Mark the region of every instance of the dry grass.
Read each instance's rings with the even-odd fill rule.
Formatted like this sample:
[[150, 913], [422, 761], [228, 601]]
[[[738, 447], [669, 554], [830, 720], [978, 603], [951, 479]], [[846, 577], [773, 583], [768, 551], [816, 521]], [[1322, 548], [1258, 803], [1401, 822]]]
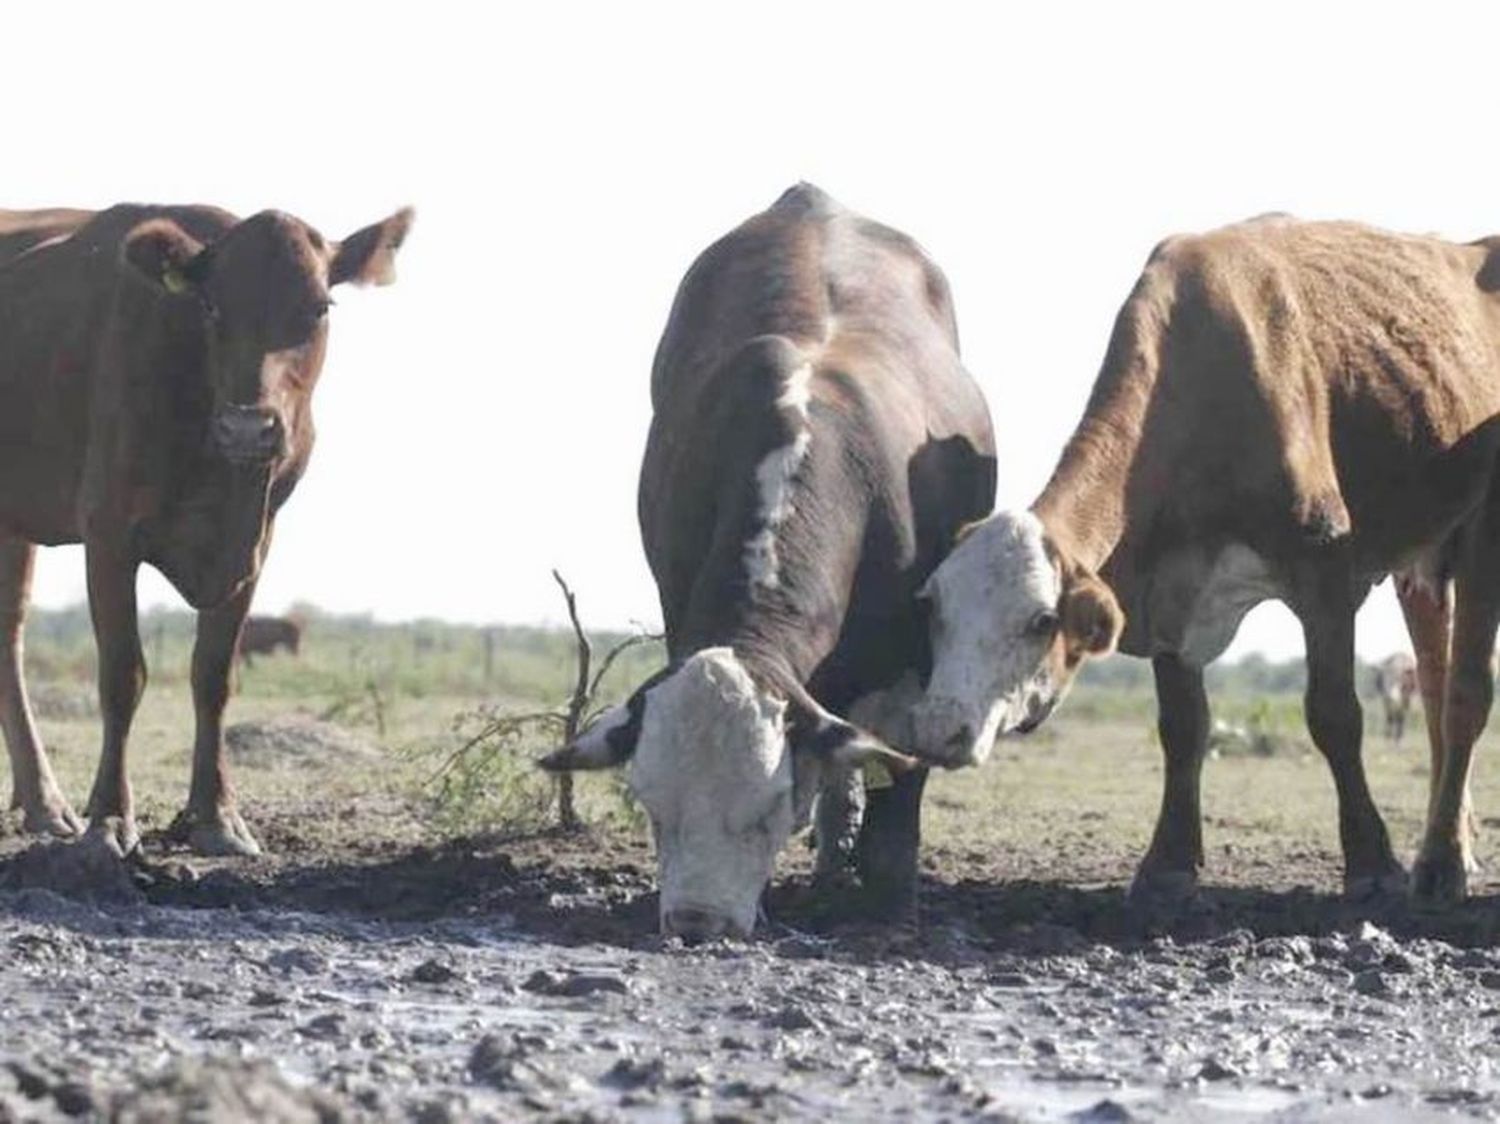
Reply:
[[[487, 708], [534, 710], [564, 705], [572, 686], [571, 635], [526, 633], [522, 647], [502, 650], [501, 664], [487, 676], [476, 672], [474, 630], [416, 645], [413, 631], [366, 625], [357, 630], [312, 632], [302, 661], [279, 655], [248, 671], [228, 721], [260, 721], [297, 714], [336, 718], [380, 750], [371, 761], [306, 761], [280, 768], [240, 768], [235, 775], [249, 822], [276, 811], [293, 815], [313, 797], [323, 806], [404, 807], [412, 832], [432, 840], [481, 828], [537, 826], [505, 820], [511, 809], [546, 801], [552, 783], [529, 763], [548, 746], [541, 731], [515, 745], [513, 763], [494, 775], [494, 785], [518, 792], [472, 790], [465, 800], [439, 807], [430, 778], [466, 734], [455, 718]], [[926, 862], [933, 872], [952, 879], [1044, 878], [1084, 884], [1125, 882], [1148, 841], [1160, 799], [1161, 761], [1154, 737], [1154, 701], [1142, 687], [1083, 685], [1043, 729], [1029, 738], [1003, 741], [983, 769], [934, 776], [925, 814]], [[1207, 762], [1204, 789], [1209, 882], [1277, 887], [1305, 884], [1333, 891], [1341, 875], [1333, 790], [1326, 765], [1306, 747], [1296, 695], [1224, 691], [1215, 712], [1237, 723], [1253, 717], [1276, 733], [1280, 751], [1270, 756], [1224, 756]], [[166, 672], [156, 676], [138, 715], [131, 744], [131, 772], [143, 828], [164, 827], [186, 799], [192, 731], [191, 700], [168, 637]], [[1427, 754], [1417, 716], [1402, 749], [1367, 734], [1365, 762], [1399, 854], [1409, 859], [1418, 841], [1426, 795]], [[60, 705], [40, 722], [66, 793], [81, 808], [91, 783], [99, 739], [98, 718]], [[578, 801], [585, 820], [627, 839], [644, 836], [613, 774], [581, 776]], [[66, 670], [45, 680], [60, 697], [89, 694], [86, 660], [45, 651], [42, 664]], [[1497, 739], [1488, 733], [1478, 749], [1477, 812], [1500, 815], [1487, 767]], [[610, 693], [617, 698], [655, 666], [656, 653], [635, 651]], [[1498, 867], [1493, 832], [1481, 831], [1479, 858], [1488, 871]], [[382, 698], [378, 708], [368, 702], [372, 682]], [[793, 848], [787, 861], [801, 864], [801, 850]]]

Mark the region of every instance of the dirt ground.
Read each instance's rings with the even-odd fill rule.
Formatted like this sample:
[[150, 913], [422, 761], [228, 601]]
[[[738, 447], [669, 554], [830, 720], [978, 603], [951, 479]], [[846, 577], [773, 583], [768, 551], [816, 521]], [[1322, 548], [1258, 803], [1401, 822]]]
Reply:
[[[1208, 764], [1205, 804], [1210, 858], [1201, 900], [1175, 916], [1145, 916], [1128, 907], [1122, 891], [1152, 826], [1161, 772], [1146, 720], [1136, 714], [1098, 719], [1083, 705], [1030, 739], [1006, 743], [983, 771], [937, 777], [929, 792], [921, 925], [880, 930], [808, 892], [806, 849], [789, 848], [757, 940], [686, 949], [656, 937], [650, 847], [627, 825], [579, 836], [445, 832], [372, 741], [316, 729], [320, 753], [300, 753], [284, 725], [270, 739], [243, 739], [240, 776], [248, 815], [270, 853], [257, 861], [197, 861], [158, 834], [187, 775], [179, 748], [151, 779], [143, 861], [126, 866], [87, 845], [39, 845], [12, 834], [0, 840], [0, 943], [5, 983], [0, 1038], [0, 1119], [510, 1120], [1055, 1119], [1417, 1119], [1500, 1115], [1500, 897], [1484, 875], [1463, 909], [1421, 914], [1396, 901], [1353, 907], [1340, 900], [1331, 786], [1321, 760], [1292, 746], [1272, 757], [1226, 757]], [[1371, 742], [1372, 783], [1399, 847], [1410, 856], [1425, 795], [1425, 764], [1414, 740], [1403, 750]], [[70, 792], [89, 761], [65, 747], [86, 741], [90, 718], [54, 730]], [[1493, 822], [1486, 821], [1479, 858], [1494, 872]], [[1477, 807], [1495, 807], [1480, 783]]]

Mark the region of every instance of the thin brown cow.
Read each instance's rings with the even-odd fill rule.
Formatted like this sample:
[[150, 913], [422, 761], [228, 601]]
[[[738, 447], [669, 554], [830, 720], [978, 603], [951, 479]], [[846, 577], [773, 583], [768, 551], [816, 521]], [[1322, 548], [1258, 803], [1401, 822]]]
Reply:
[[1390, 892], [1406, 882], [1364, 775], [1354, 657], [1354, 614], [1374, 582], [1395, 573], [1416, 656], [1434, 758], [1427, 829], [1414, 870], [1413, 891], [1428, 901], [1461, 898], [1472, 866], [1467, 793], [1472, 750], [1489, 712], [1494, 689], [1488, 667], [1500, 614], [1500, 238], [1465, 244], [1394, 234], [1350, 223], [1312, 223], [1269, 217], [1159, 245], [1120, 312], [1093, 394], [1052, 478], [1029, 511], [998, 514], [972, 530], [934, 576], [934, 671], [918, 723], [920, 748], [961, 761], [980, 757], [996, 730], [1034, 725], [1055, 705], [1084, 655], [1113, 647], [1153, 659], [1166, 775], [1161, 814], [1135, 883], [1139, 892], [1175, 894], [1194, 885], [1203, 856], [1198, 789], [1210, 719], [1202, 669], [1226, 650], [1245, 612], [1263, 600], [1283, 600], [1301, 622], [1307, 651], [1306, 720], [1335, 782], [1348, 893]]
[[245, 621], [238, 643], [238, 655], [246, 666], [252, 666], [252, 657], [256, 655], [270, 655], [280, 648], [295, 656], [299, 654], [302, 635], [302, 624], [292, 617], [263, 616], [251, 615]]
[[98, 649], [103, 746], [88, 809], [90, 829], [124, 852], [138, 842], [124, 750], [146, 675], [137, 623], [136, 572], [143, 562], [158, 568], [199, 613], [191, 676], [196, 725], [191, 788], [177, 828], [201, 854], [255, 854], [260, 846], [241, 819], [226, 772], [221, 731], [232, 657], [271, 538], [273, 519], [305, 470], [314, 445], [311, 398], [325, 355], [330, 289], [340, 284], [388, 284], [412, 215], [406, 210], [333, 243], [293, 216], [269, 210], [244, 220], [211, 207], [119, 205], [104, 211], [0, 212], [0, 717], [12, 763], [15, 805], [23, 809], [26, 830], [72, 836], [82, 827], [54, 779], [30, 712], [23, 683], [21, 637], [36, 544], [83, 543], [89, 600]]

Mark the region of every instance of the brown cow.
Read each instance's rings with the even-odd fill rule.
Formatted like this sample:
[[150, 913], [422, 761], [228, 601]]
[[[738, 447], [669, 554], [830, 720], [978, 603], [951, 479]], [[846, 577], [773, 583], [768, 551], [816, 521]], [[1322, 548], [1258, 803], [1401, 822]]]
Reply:
[[1337, 785], [1346, 890], [1355, 895], [1394, 889], [1405, 880], [1365, 781], [1354, 667], [1354, 613], [1374, 582], [1395, 571], [1414, 644], [1434, 747], [1433, 797], [1413, 890], [1425, 900], [1462, 897], [1468, 868], [1467, 791], [1472, 746], [1488, 714], [1493, 688], [1486, 668], [1500, 615], [1500, 488], [1494, 486], [1500, 419], [1500, 239], [1463, 245], [1342, 223], [1304, 223], [1277, 216], [1158, 246], [1119, 315], [1091, 400], [1049, 483], [1029, 511], [997, 514], [969, 534], [933, 577], [935, 669], [919, 715], [919, 746], [962, 762], [983, 755], [996, 729], [1034, 725], [1055, 705], [1085, 655], [1109, 651], [1123, 622], [1122, 650], [1153, 659], [1166, 768], [1161, 817], [1135, 882], [1137, 891], [1187, 891], [1203, 860], [1198, 789], [1209, 718], [1202, 668], [1226, 649], [1246, 611], [1267, 598], [1286, 601], [1302, 624], [1308, 656], [1307, 723]]
[[1393, 654], [1374, 666], [1373, 687], [1382, 707], [1385, 736], [1399, 746], [1413, 699], [1418, 689], [1417, 665], [1415, 659], [1405, 652]]
[[21, 634], [36, 544], [83, 543], [97, 649], [104, 746], [88, 807], [92, 829], [125, 852], [138, 841], [125, 762], [125, 740], [146, 679], [134, 600], [137, 568], [152, 563], [199, 612], [192, 676], [196, 721], [192, 785], [178, 828], [202, 853], [255, 854], [260, 848], [240, 817], [225, 770], [221, 727], [232, 656], [269, 543], [274, 516], [304, 471], [314, 445], [310, 401], [326, 348], [329, 290], [340, 283], [385, 284], [394, 279], [394, 256], [411, 223], [406, 210], [334, 244], [289, 214], [267, 211], [244, 220], [209, 207], [120, 205], [101, 212], [0, 212], [0, 635], [0, 716], [12, 762], [15, 800], [28, 830], [73, 835], [81, 826], [53, 778], [27, 703], [22, 677]]
[[252, 655], [269, 655], [281, 647], [294, 656], [299, 654], [302, 634], [302, 625], [297, 619], [289, 617], [251, 615], [246, 619], [239, 638], [237, 653], [246, 666], [252, 666]]

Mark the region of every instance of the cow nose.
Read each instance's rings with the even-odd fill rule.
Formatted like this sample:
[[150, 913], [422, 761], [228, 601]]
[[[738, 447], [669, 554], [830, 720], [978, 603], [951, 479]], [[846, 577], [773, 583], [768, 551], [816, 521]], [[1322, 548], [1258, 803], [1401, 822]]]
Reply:
[[214, 438], [222, 452], [232, 461], [249, 462], [266, 462], [282, 454], [284, 450], [284, 431], [279, 414], [273, 409], [256, 406], [230, 405], [219, 410], [213, 424]]
[[696, 907], [680, 907], [666, 912], [663, 924], [666, 933], [681, 938], [688, 946], [724, 936], [732, 927], [728, 918], [715, 912]]
[[1056, 705], [1057, 701], [1057, 695], [1046, 698], [1033, 697], [1027, 700], [1027, 713], [1017, 727], [1017, 732], [1024, 734], [1030, 733], [1040, 726], [1050, 714]]
[[944, 698], [935, 698], [924, 703], [913, 713], [913, 726], [917, 745], [921, 753], [943, 763], [967, 762], [972, 756], [974, 741], [974, 726], [958, 704]]

